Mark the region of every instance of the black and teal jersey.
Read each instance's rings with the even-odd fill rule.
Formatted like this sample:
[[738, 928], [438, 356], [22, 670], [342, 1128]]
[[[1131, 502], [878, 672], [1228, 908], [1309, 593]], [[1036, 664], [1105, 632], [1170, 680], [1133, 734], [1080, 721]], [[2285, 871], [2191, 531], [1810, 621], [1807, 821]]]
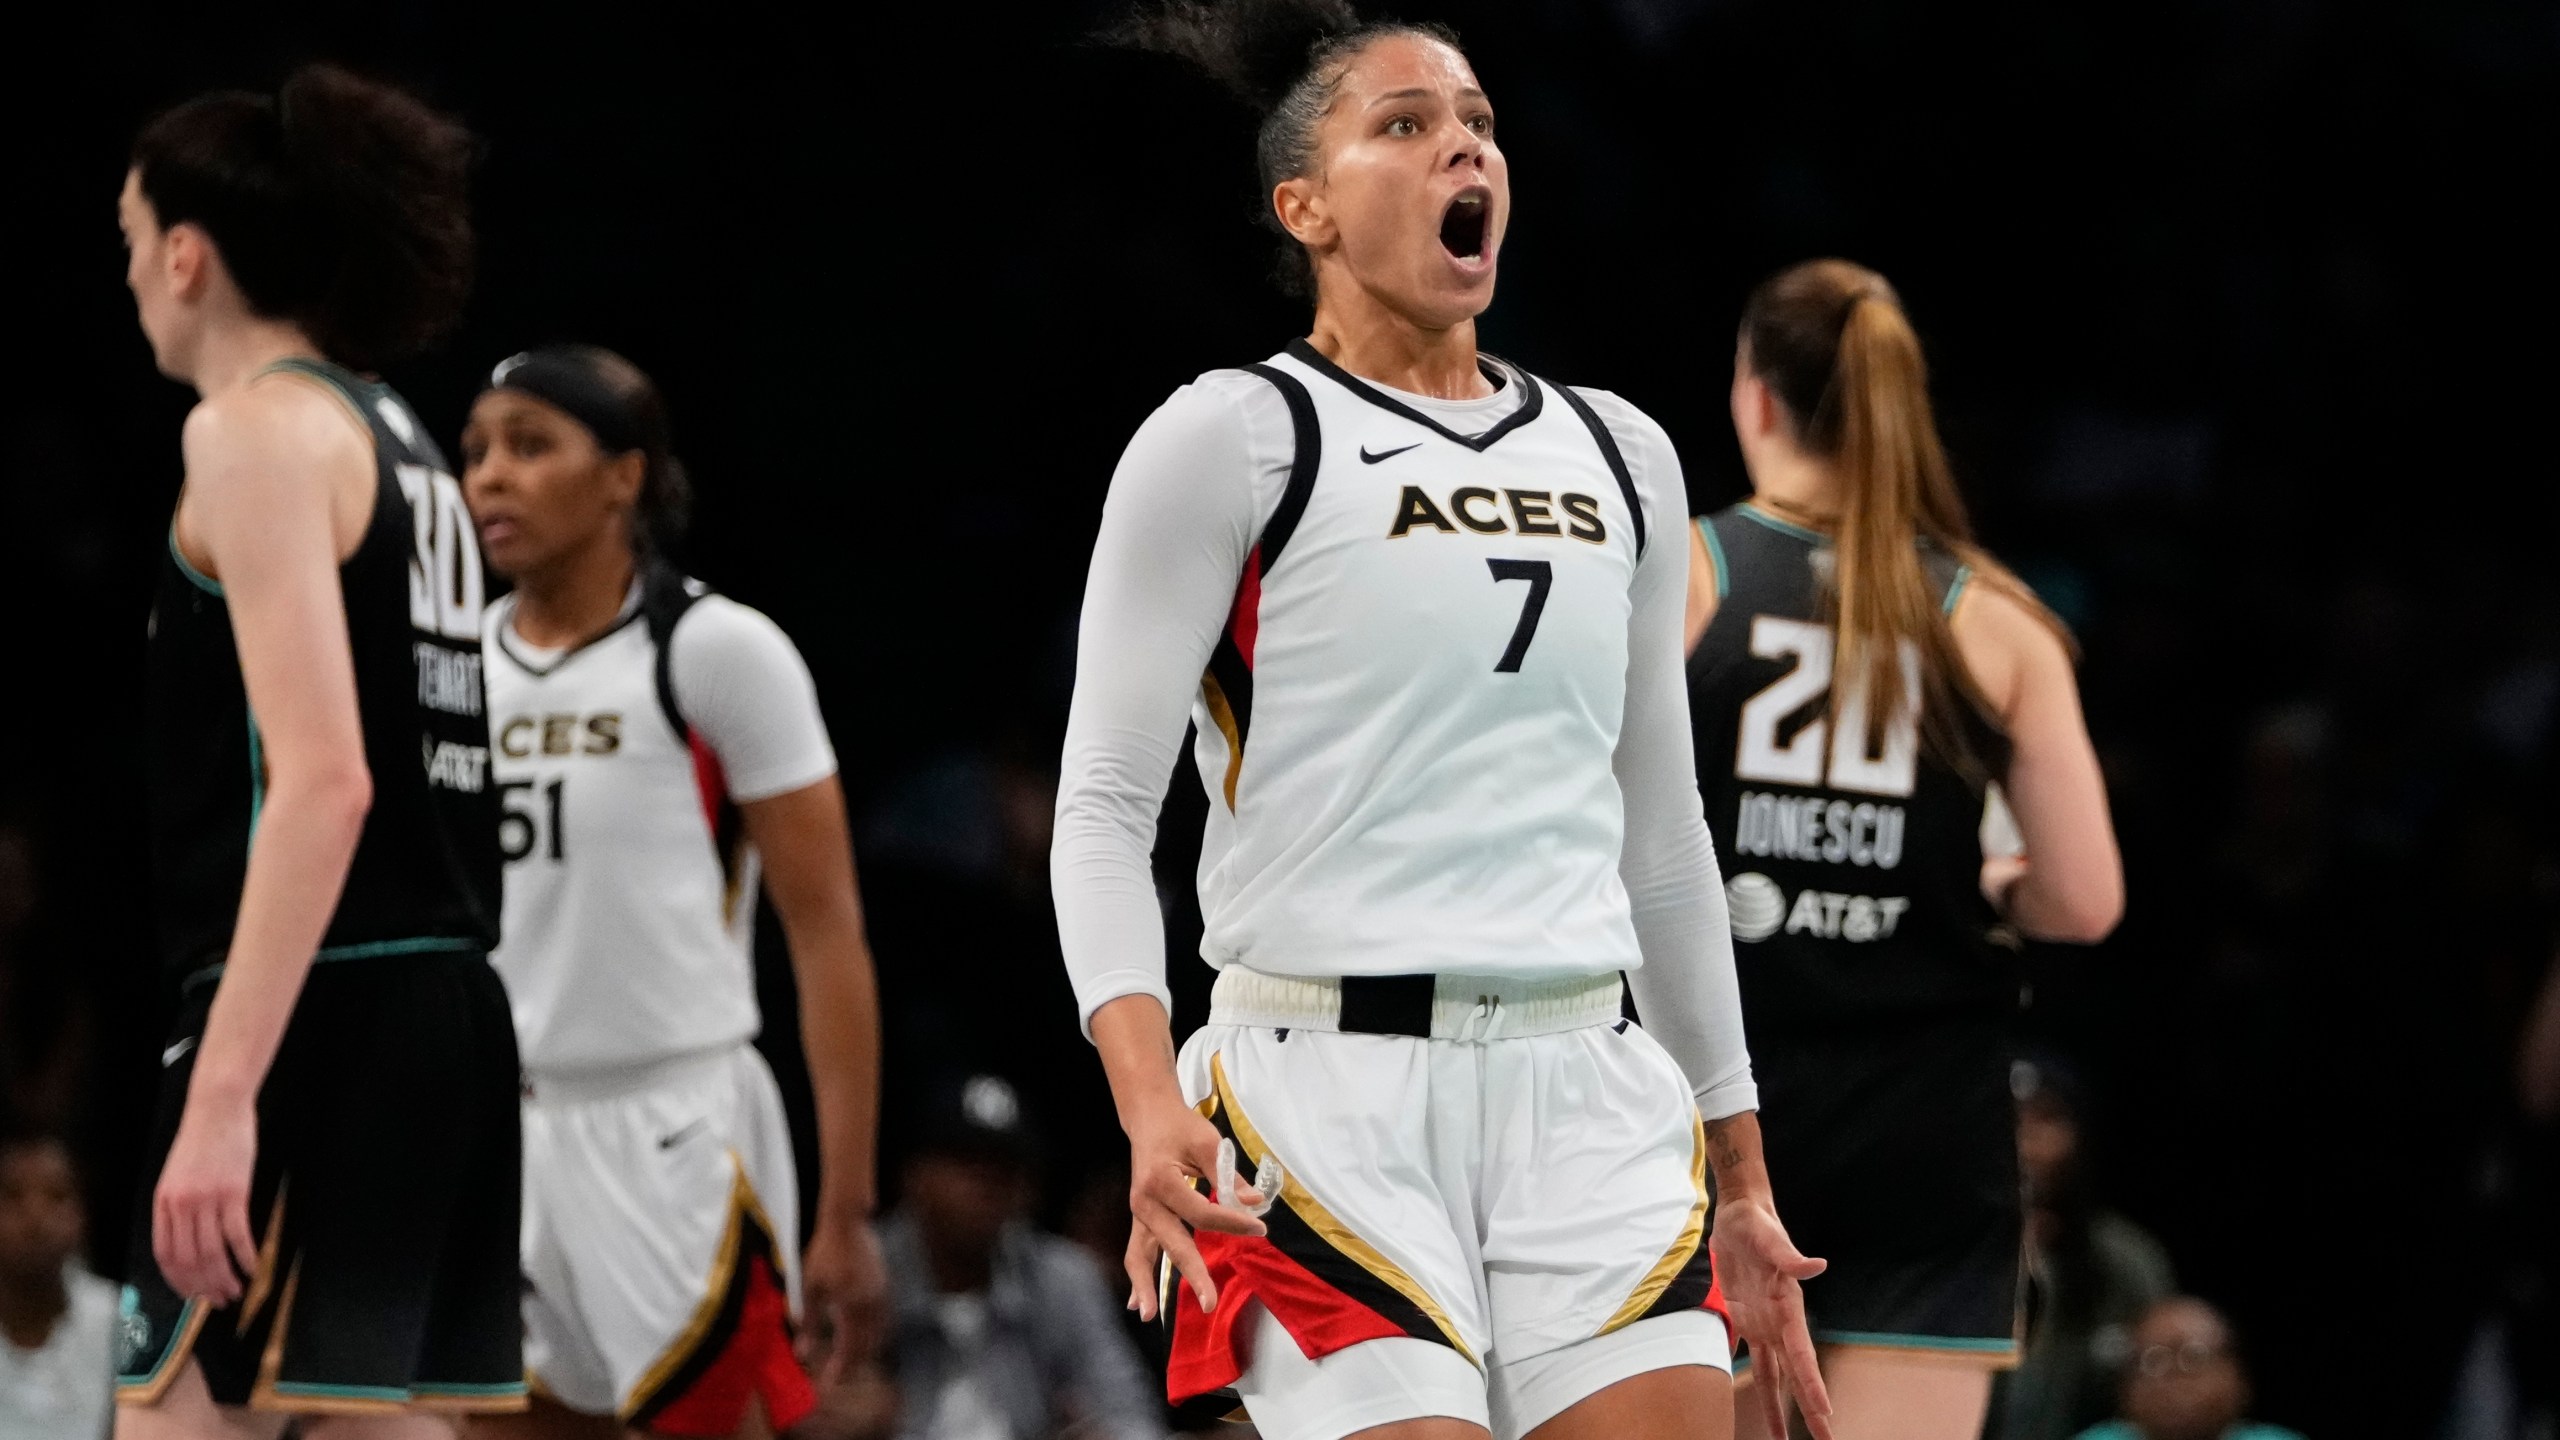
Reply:
[[[1963, 768], [1922, 742], [1915, 685], [1901, 713], [1880, 721], [1852, 696], [1834, 724], [1830, 696], [1835, 635], [1824, 596], [1833, 555], [1828, 539], [1744, 503], [1696, 521], [1716, 570], [1719, 604], [1688, 666], [1698, 776], [1727, 887], [1747, 1026], [1756, 1043], [1769, 1030], [1818, 1030], [1875, 1019], [2000, 1015], [2015, 1010], [2018, 984], [2012, 952], [1993, 941], [1998, 919], [1980, 892], [1981, 836], [1989, 783], [2005, 771], [2010, 747], [1995, 727], [1968, 707], [1961, 718], [1976, 762]], [[1950, 615], [1971, 577], [1955, 558], [1923, 543], [1925, 570]]]
[[[325, 935], [320, 959], [489, 950], [496, 942], [500, 879], [495, 795], [489, 783], [480, 640], [484, 588], [477, 542], [458, 486], [437, 447], [397, 393], [333, 365], [292, 359], [275, 367], [327, 386], [371, 432], [377, 458], [377, 489], [371, 521], [340, 575], [373, 798], [341, 897]], [[151, 617], [148, 653], [148, 753], [155, 920], [164, 964], [181, 979], [217, 974], [230, 943], [267, 775], [257, 720], [247, 701], [222, 585], [196, 571], [178, 551], [173, 527]]]

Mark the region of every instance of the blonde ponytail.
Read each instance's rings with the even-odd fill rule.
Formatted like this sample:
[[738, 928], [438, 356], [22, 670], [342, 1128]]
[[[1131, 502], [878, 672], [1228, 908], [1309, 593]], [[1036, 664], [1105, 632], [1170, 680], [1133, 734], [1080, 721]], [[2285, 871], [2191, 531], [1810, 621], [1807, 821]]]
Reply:
[[[1891, 286], [1873, 270], [1835, 259], [1801, 263], [1761, 284], [1747, 304], [1741, 338], [1746, 361], [1786, 408], [1806, 452], [1831, 460], [1843, 488], [1829, 592], [1837, 634], [1830, 702], [1835, 727], [1844, 708], [1863, 696], [1868, 716], [1893, 716], [1908, 704], [1916, 681], [1924, 745], [1970, 774], [1981, 769], [1961, 716], [1964, 707], [1997, 722], [1963, 665], [1940, 597], [1933, 592], [1921, 547], [1927, 541], [1970, 568], [1976, 580], [2012, 594], [2062, 634], [2062, 626], [2009, 571], [1977, 545], [1934, 419], [1921, 345]], [[1918, 664], [1906, 675], [1906, 646]]]

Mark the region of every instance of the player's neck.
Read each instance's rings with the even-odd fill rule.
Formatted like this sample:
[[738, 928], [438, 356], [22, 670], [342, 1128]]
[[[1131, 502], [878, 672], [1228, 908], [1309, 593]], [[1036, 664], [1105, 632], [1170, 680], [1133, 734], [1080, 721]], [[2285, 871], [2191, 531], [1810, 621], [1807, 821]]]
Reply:
[[1775, 450], [1751, 457], [1749, 468], [1755, 505], [1781, 519], [1810, 528], [1827, 530], [1835, 524], [1843, 505], [1842, 487], [1835, 469], [1824, 461], [1794, 451]]
[[44, 1346], [68, 1308], [68, 1290], [59, 1271], [49, 1275], [0, 1281], [0, 1334], [21, 1349], [32, 1350]]
[[189, 378], [202, 397], [211, 398], [242, 386], [277, 361], [294, 358], [319, 358], [321, 352], [299, 325], [255, 316], [209, 328], [198, 345]]
[[1364, 289], [1348, 285], [1348, 297], [1338, 302], [1329, 297], [1320, 302], [1308, 340], [1312, 347], [1350, 374], [1409, 393], [1451, 400], [1481, 399], [1495, 392], [1478, 363], [1475, 322], [1471, 319], [1441, 330], [1420, 326]]
[[637, 566], [627, 541], [617, 530], [539, 570], [530, 570], [518, 577], [512, 627], [525, 642], [546, 649], [559, 649], [585, 643], [612, 625], [621, 616]]

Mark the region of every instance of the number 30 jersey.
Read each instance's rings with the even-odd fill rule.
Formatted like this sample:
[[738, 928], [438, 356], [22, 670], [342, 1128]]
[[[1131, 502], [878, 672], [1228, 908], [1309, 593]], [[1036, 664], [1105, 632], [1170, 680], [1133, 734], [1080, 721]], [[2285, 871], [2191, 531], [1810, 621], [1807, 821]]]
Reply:
[[768, 618], [659, 567], [639, 578], [619, 622], [597, 638], [565, 651], [535, 649], [514, 631], [514, 596], [489, 606], [486, 647], [492, 773], [502, 807], [496, 833], [505, 862], [504, 939], [493, 957], [510, 993], [523, 1062], [529, 1071], [554, 1074], [631, 1066], [742, 1042], [758, 1032], [751, 949], [760, 869], [743, 835], [735, 805], [803, 789], [836, 771], [810, 676], [795, 647]]
[[[1484, 364], [1497, 393], [1478, 401], [1435, 401], [1364, 382], [1301, 341], [1261, 365], [1206, 373], [1159, 409], [1132, 441], [1113, 483], [1088, 585], [1052, 865], [1063, 946], [1084, 1014], [1125, 993], [1163, 994], [1162, 949], [1144, 869], [1156, 805], [1187, 710], [1209, 807], [1198, 880], [1209, 963], [1307, 977], [1424, 973], [1550, 977], [1607, 973], [1662, 961], [1661, 984], [1730, 985], [1712, 857], [1694, 786], [1678, 641], [1686, 579], [1685, 500], [1676, 455], [1658, 426], [1615, 396], [1554, 386], [1498, 361]], [[1719, 1036], [1682, 1060], [1702, 1087], [1743, 1071], [1738, 1034], [1720, 1030], [1723, 998], [1647, 1007], [1682, 1011]]]
[[[1960, 718], [1983, 773], [1969, 776], [1921, 744], [1915, 686], [1900, 715], [1875, 718], [1858, 696], [1847, 697], [1835, 724], [1829, 704], [1835, 639], [1825, 598], [1833, 552], [1826, 536], [1783, 522], [1746, 502], [1695, 521], [1717, 573], [1718, 609], [1688, 662], [1697, 770], [1723, 868], [1749, 1032], [1825, 1030], [1880, 1019], [2004, 1015], [2014, 1011], [2019, 990], [2013, 955], [1991, 940], [1998, 919], [1979, 891], [1989, 782], [2006, 770], [2007, 739], [1969, 707]], [[1951, 616], [1970, 577], [1953, 557], [1924, 546], [1924, 569]], [[1917, 652], [1905, 647], [1906, 674], [1916, 675]]]
[[[323, 962], [426, 953], [482, 954], [495, 942], [498, 903], [478, 639], [483, 609], [483, 575], [460, 489], [426, 430], [395, 391], [334, 365], [291, 358], [254, 384], [304, 383], [323, 387], [370, 433], [377, 462], [371, 521], [338, 572], [373, 800], [316, 959]], [[199, 984], [219, 975], [232, 939], [252, 840], [268, 789], [265, 747], [245, 690], [224, 585], [200, 572], [178, 551], [174, 524], [150, 619], [148, 654], [148, 771], [156, 922], [164, 966], [181, 983]]]

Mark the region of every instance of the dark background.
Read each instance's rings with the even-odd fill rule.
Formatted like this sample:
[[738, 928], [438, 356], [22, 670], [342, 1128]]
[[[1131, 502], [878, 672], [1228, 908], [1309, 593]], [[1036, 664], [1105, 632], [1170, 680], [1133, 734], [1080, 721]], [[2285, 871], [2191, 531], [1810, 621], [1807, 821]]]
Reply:
[[[2082, 1073], [2096, 1101], [2108, 1195], [2167, 1240], [2186, 1283], [2232, 1308], [2256, 1355], [2263, 1413], [2324, 1439], [2435, 1434], [2474, 1333], [2499, 1316], [2528, 1387], [2552, 1381], [2553, 1139], [2515, 1118], [2514, 1029], [2553, 948], [2560, 613], [2551, 576], [2552, 179], [2560, 173], [2560, 6], [2489, 0], [2338, 6], [2307, 0], [1961, 6], [1768, 0], [1408, 5], [1458, 26], [1499, 111], [1518, 209], [1484, 343], [1550, 376], [1621, 391], [1670, 428], [1702, 511], [1744, 492], [1723, 403], [1740, 296], [1780, 264], [1836, 252], [1887, 272], [1931, 348], [1944, 425], [1984, 535], [2074, 626], [2129, 866], [2130, 918], [2104, 947], [2032, 954], [2031, 1037]], [[33, 844], [33, 918], [0, 925], [0, 1075], [11, 1102], [78, 1134], [104, 1236], [119, 1236], [166, 1002], [146, 956], [138, 733], [142, 623], [176, 485], [185, 391], [155, 376], [124, 290], [112, 207], [130, 134], [152, 109], [210, 85], [272, 86], [295, 60], [333, 57], [414, 85], [481, 133], [482, 283], [460, 336], [391, 376], [449, 446], [489, 364], [528, 343], [580, 338], [620, 348], [663, 382], [701, 494], [692, 568], [778, 619], [808, 653], [843, 760], [890, 1013], [891, 1101], [933, 1068], [995, 1066], [1021, 1079], [1048, 1122], [1049, 1214], [1110, 1198], [1119, 1140], [1055, 954], [1044, 855], [1084, 563], [1117, 447], [1175, 384], [1276, 350], [1305, 316], [1268, 285], [1243, 113], [1167, 64], [1082, 43], [1111, 5], [848, 7], [831, 17], [403, 4], [59, 10], [6, 64], [10, 380], [0, 403], [0, 567], [17, 597], [0, 684], [0, 824]], [[1177, 911], [1202, 802], [1186, 774], [1165, 827]], [[1176, 955], [1188, 1023], [1207, 972]]]

